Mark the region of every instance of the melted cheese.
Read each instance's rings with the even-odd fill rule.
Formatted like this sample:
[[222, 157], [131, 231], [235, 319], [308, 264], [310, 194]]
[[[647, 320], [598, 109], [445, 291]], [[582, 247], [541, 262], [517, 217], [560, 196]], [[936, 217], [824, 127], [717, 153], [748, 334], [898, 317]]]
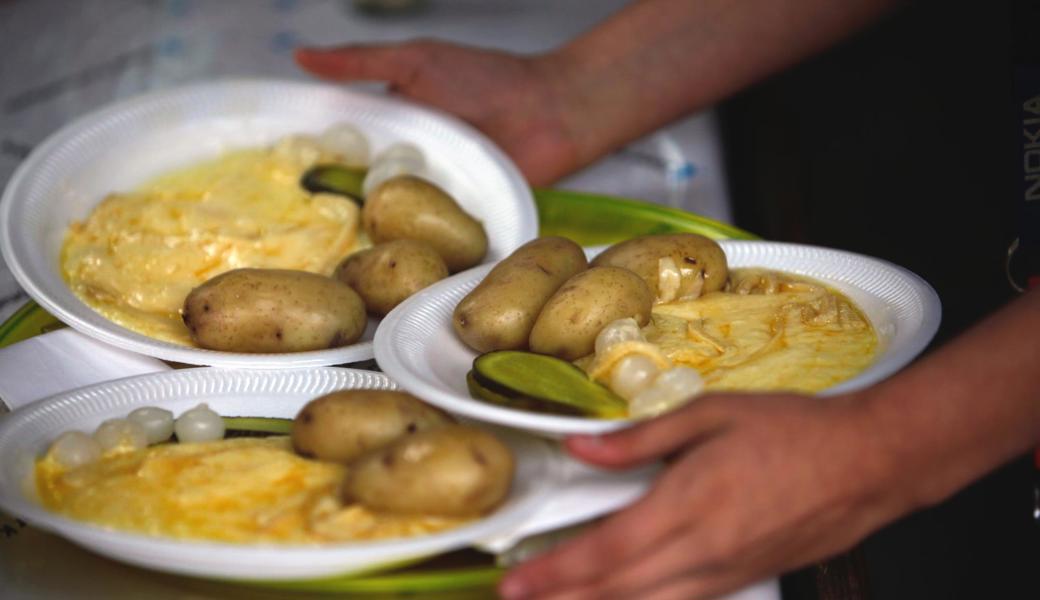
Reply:
[[286, 543], [318, 543], [352, 540], [366, 540], [427, 534], [464, 524], [465, 520], [426, 516], [380, 514], [355, 504], [342, 504], [337, 493], [345, 472], [345, 466], [302, 458], [294, 453], [288, 437], [226, 439], [214, 442], [183, 444], [169, 443], [134, 451], [111, 453], [97, 462], [66, 471], [52, 457], [46, 457], [37, 463], [37, 488], [44, 506], [72, 518], [122, 530], [182, 539], [198, 539], [239, 543], [271, 542]]
[[263, 149], [236, 151], [218, 159], [158, 177], [134, 191], [109, 195], [85, 220], [71, 224], [62, 250], [62, 271], [73, 292], [105, 317], [145, 335], [190, 346], [191, 338], [179, 315], [185, 297], [194, 287], [227, 270], [243, 267], [295, 269], [330, 275], [341, 259], [358, 248], [358, 207], [351, 201], [333, 194], [310, 194], [297, 183], [310, 162], [287, 153]]
[[630, 347], [614, 348], [580, 364], [596, 379], [606, 382], [614, 365], [627, 354], [640, 353], [649, 356], [660, 366], [662, 355], [675, 364], [695, 368], [704, 378], [706, 390], [782, 390], [816, 392], [855, 376], [874, 360], [877, 349], [877, 336], [867, 319], [847, 297], [816, 283], [784, 274], [754, 269], [741, 269], [731, 272], [730, 283], [725, 290], [706, 294], [696, 299], [658, 304], [653, 309], [651, 322], [642, 332], [647, 341], [630, 343]]

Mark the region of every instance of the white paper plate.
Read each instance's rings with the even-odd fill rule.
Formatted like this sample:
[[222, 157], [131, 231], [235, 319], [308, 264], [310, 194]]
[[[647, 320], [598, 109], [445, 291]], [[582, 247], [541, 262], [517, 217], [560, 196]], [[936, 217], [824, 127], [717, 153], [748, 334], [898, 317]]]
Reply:
[[464, 209], [484, 223], [490, 242], [487, 262], [495, 262], [538, 234], [537, 214], [530, 190], [511, 161], [480, 133], [455, 118], [396, 98], [323, 84], [268, 80], [237, 80], [206, 83], [138, 97], [85, 116], [52, 135], [23, 162], [10, 181], [0, 202], [0, 248], [14, 276], [30, 296], [58, 319], [91, 336], [122, 348], [167, 360], [200, 365], [271, 368], [332, 365], [372, 358], [373, 321], [359, 343], [337, 349], [289, 354], [242, 354], [196, 349], [155, 340], [113, 324], [76, 298], [61, 278], [59, 252], [68, 224], [84, 218], [107, 193], [130, 189], [155, 175], [238, 148], [262, 146], [290, 133], [316, 133], [335, 122], [350, 121], [368, 134], [375, 153], [395, 141], [408, 141], [422, 148], [428, 160], [429, 177], [453, 195]]
[[[236, 579], [265, 580], [301, 579], [345, 574], [507, 537], [512, 539], [517, 530], [537, 530], [524, 522], [547, 503], [549, 494], [567, 478], [568, 461], [556, 446], [538, 438], [495, 428], [495, 433], [512, 447], [517, 458], [517, 472], [509, 500], [495, 513], [469, 525], [436, 534], [407, 539], [305, 546], [271, 545], [244, 545], [181, 541], [115, 531], [72, 520], [50, 512], [35, 502], [31, 478], [33, 463], [59, 434], [71, 428], [91, 432], [102, 420], [123, 416], [141, 405], [161, 406], [178, 414], [204, 401], [224, 416], [255, 416], [292, 418], [308, 400], [334, 390], [354, 388], [395, 389], [391, 379], [380, 373], [331, 367], [310, 369], [228, 371], [208, 368], [179, 370], [130, 378], [83, 388], [25, 406], [0, 420], [0, 507], [11, 514], [105, 556], [147, 568], [179, 574]], [[601, 513], [575, 511], [574, 521]], [[617, 503], [600, 510], [617, 509]], [[622, 499], [631, 502], [632, 494]]]
[[[541, 414], [488, 404], [474, 399], [468, 393], [465, 376], [477, 354], [456, 338], [450, 320], [455, 305], [481, 281], [494, 265], [485, 265], [445, 279], [405, 301], [384, 318], [375, 338], [376, 359], [381, 368], [407, 390], [451, 412], [487, 422], [513, 427], [548, 436], [600, 433], [629, 425], [630, 420], [602, 420]], [[883, 379], [907, 364], [926, 347], [938, 328], [942, 308], [937, 295], [925, 281], [908, 270], [879, 259], [832, 249], [765, 241], [720, 241], [731, 267], [762, 267], [807, 276], [827, 283], [850, 297], [867, 315], [879, 335], [879, 353], [875, 363], [859, 375], [821, 393], [825, 396], [858, 389]], [[587, 250], [590, 257], [602, 249]]]

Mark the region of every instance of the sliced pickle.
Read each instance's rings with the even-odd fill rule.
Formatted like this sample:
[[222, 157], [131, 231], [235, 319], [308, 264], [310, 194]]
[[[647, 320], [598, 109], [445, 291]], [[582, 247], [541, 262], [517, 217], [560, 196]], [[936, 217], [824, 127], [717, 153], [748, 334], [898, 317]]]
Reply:
[[521, 351], [492, 351], [474, 359], [473, 368], [467, 376], [467, 382], [470, 392], [475, 398], [524, 410], [610, 419], [627, 417], [627, 403], [602, 384], [592, 380], [580, 369], [569, 362], [549, 356]]
[[362, 183], [366, 173], [364, 169], [353, 168], [335, 164], [319, 164], [309, 169], [301, 176], [300, 185], [306, 190], [312, 193], [330, 193], [348, 197], [359, 205], [363, 205]]
[[476, 378], [472, 369], [466, 376], [467, 385], [470, 393], [474, 398], [494, 404], [510, 408], [534, 412], [568, 416], [577, 416], [584, 417], [590, 415], [576, 407], [555, 402], [550, 402], [528, 397], [502, 394], [483, 386]]
[[293, 420], [286, 418], [260, 417], [222, 417], [225, 424], [225, 438], [252, 437], [265, 437], [275, 435], [289, 435]]

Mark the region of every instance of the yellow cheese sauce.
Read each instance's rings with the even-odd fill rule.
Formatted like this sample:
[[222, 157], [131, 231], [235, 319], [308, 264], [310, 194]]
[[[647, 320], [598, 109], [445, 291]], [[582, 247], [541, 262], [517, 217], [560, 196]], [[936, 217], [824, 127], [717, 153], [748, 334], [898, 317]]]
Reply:
[[819, 391], [857, 375], [872, 363], [877, 352], [878, 338], [869, 321], [853, 302], [839, 292], [807, 279], [759, 269], [737, 269], [731, 271], [729, 284], [724, 290], [706, 294], [696, 299], [659, 304], [653, 308], [651, 323], [642, 329], [646, 342], [630, 342], [593, 359], [587, 368], [592, 377], [603, 380], [620, 359], [633, 352], [645, 354], [663, 368], [669, 363], [695, 368], [703, 377], [705, 390], [786, 390], [810, 393]]
[[337, 195], [309, 193], [299, 185], [299, 178], [313, 160], [272, 149], [255, 149], [239, 151], [161, 176], [128, 193], [113, 193], [102, 201], [84, 221], [71, 224], [61, 254], [63, 276], [76, 295], [108, 319], [144, 335], [191, 346], [191, 338], [179, 315], [185, 297], [195, 287], [223, 272], [240, 267], [295, 269], [330, 275], [341, 260], [360, 246], [358, 231], [359, 212], [355, 203]]
[[93, 463], [66, 471], [49, 455], [37, 462], [36, 481], [42, 503], [49, 509], [69, 517], [115, 529], [166, 537], [240, 543], [282, 543], [305, 544], [406, 537], [427, 534], [462, 525], [466, 519], [376, 513], [356, 504], [343, 504], [336, 493], [345, 473], [345, 466], [303, 458], [293, 453], [288, 436], [262, 438], [242, 438], [196, 443], [166, 443], [138, 450], [110, 454]]

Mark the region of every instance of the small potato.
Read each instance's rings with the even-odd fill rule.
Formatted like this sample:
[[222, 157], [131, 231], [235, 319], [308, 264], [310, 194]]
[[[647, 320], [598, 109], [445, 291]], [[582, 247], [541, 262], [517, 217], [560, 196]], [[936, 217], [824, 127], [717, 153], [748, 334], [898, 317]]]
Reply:
[[657, 302], [665, 302], [686, 298], [695, 298], [702, 294], [719, 290], [725, 285], [728, 275], [726, 256], [717, 242], [701, 235], [689, 233], [678, 233], [640, 236], [611, 246], [592, 261], [592, 266], [614, 266], [629, 269], [643, 278], [652, 291]]
[[536, 239], [522, 246], [493, 268], [476, 288], [460, 301], [454, 310], [452, 324], [457, 336], [470, 347], [482, 353], [494, 350], [525, 349], [535, 321], [546, 302], [568, 278], [587, 268], [587, 261], [582, 248], [569, 239], [558, 237], [546, 237]]
[[472, 516], [486, 513], [501, 503], [509, 492], [515, 468], [512, 454], [509, 448], [490, 433], [472, 426], [454, 425], [426, 431], [405, 437], [361, 457], [349, 469], [342, 489], [345, 502], [358, 502], [372, 509], [389, 512], [449, 516]]
[[595, 338], [605, 326], [618, 319], [633, 317], [641, 327], [649, 321], [654, 296], [642, 278], [631, 271], [618, 267], [606, 266], [590, 268], [568, 279], [548, 301], [539, 315], [531, 332], [529, 346], [533, 352], [552, 355], [565, 360], [573, 360], [594, 353]]
[[362, 300], [350, 286], [332, 278], [304, 271], [248, 268], [229, 271], [215, 277], [192, 290], [185, 299], [182, 318], [196, 344], [204, 348], [236, 352], [266, 353], [306, 351], [338, 347], [352, 343], [362, 335], [367, 321]]
[[389, 179], [376, 187], [366, 198], [362, 213], [362, 222], [365, 230], [375, 244], [400, 239], [412, 239], [427, 242], [441, 255], [450, 272], [454, 273], [479, 264], [486, 254], [488, 245], [487, 235], [481, 223], [462, 210], [453, 198], [431, 182], [411, 175], [401, 175]]
[[402, 239], [379, 244], [371, 248], [350, 255], [340, 263], [333, 276], [351, 286], [362, 298], [369, 312], [378, 316], [383, 316], [414, 293], [448, 276], [448, 270], [442, 258], [429, 244], [420, 241]]
[[299, 411], [291, 427], [291, 437], [294, 449], [300, 455], [327, 461], [346, 463], [369, 451], [383, 446], [405, 435], [453, 424], [454, 420], [447, 414], [404, 392], [362, 389], [334, 392], [312, 400]]

